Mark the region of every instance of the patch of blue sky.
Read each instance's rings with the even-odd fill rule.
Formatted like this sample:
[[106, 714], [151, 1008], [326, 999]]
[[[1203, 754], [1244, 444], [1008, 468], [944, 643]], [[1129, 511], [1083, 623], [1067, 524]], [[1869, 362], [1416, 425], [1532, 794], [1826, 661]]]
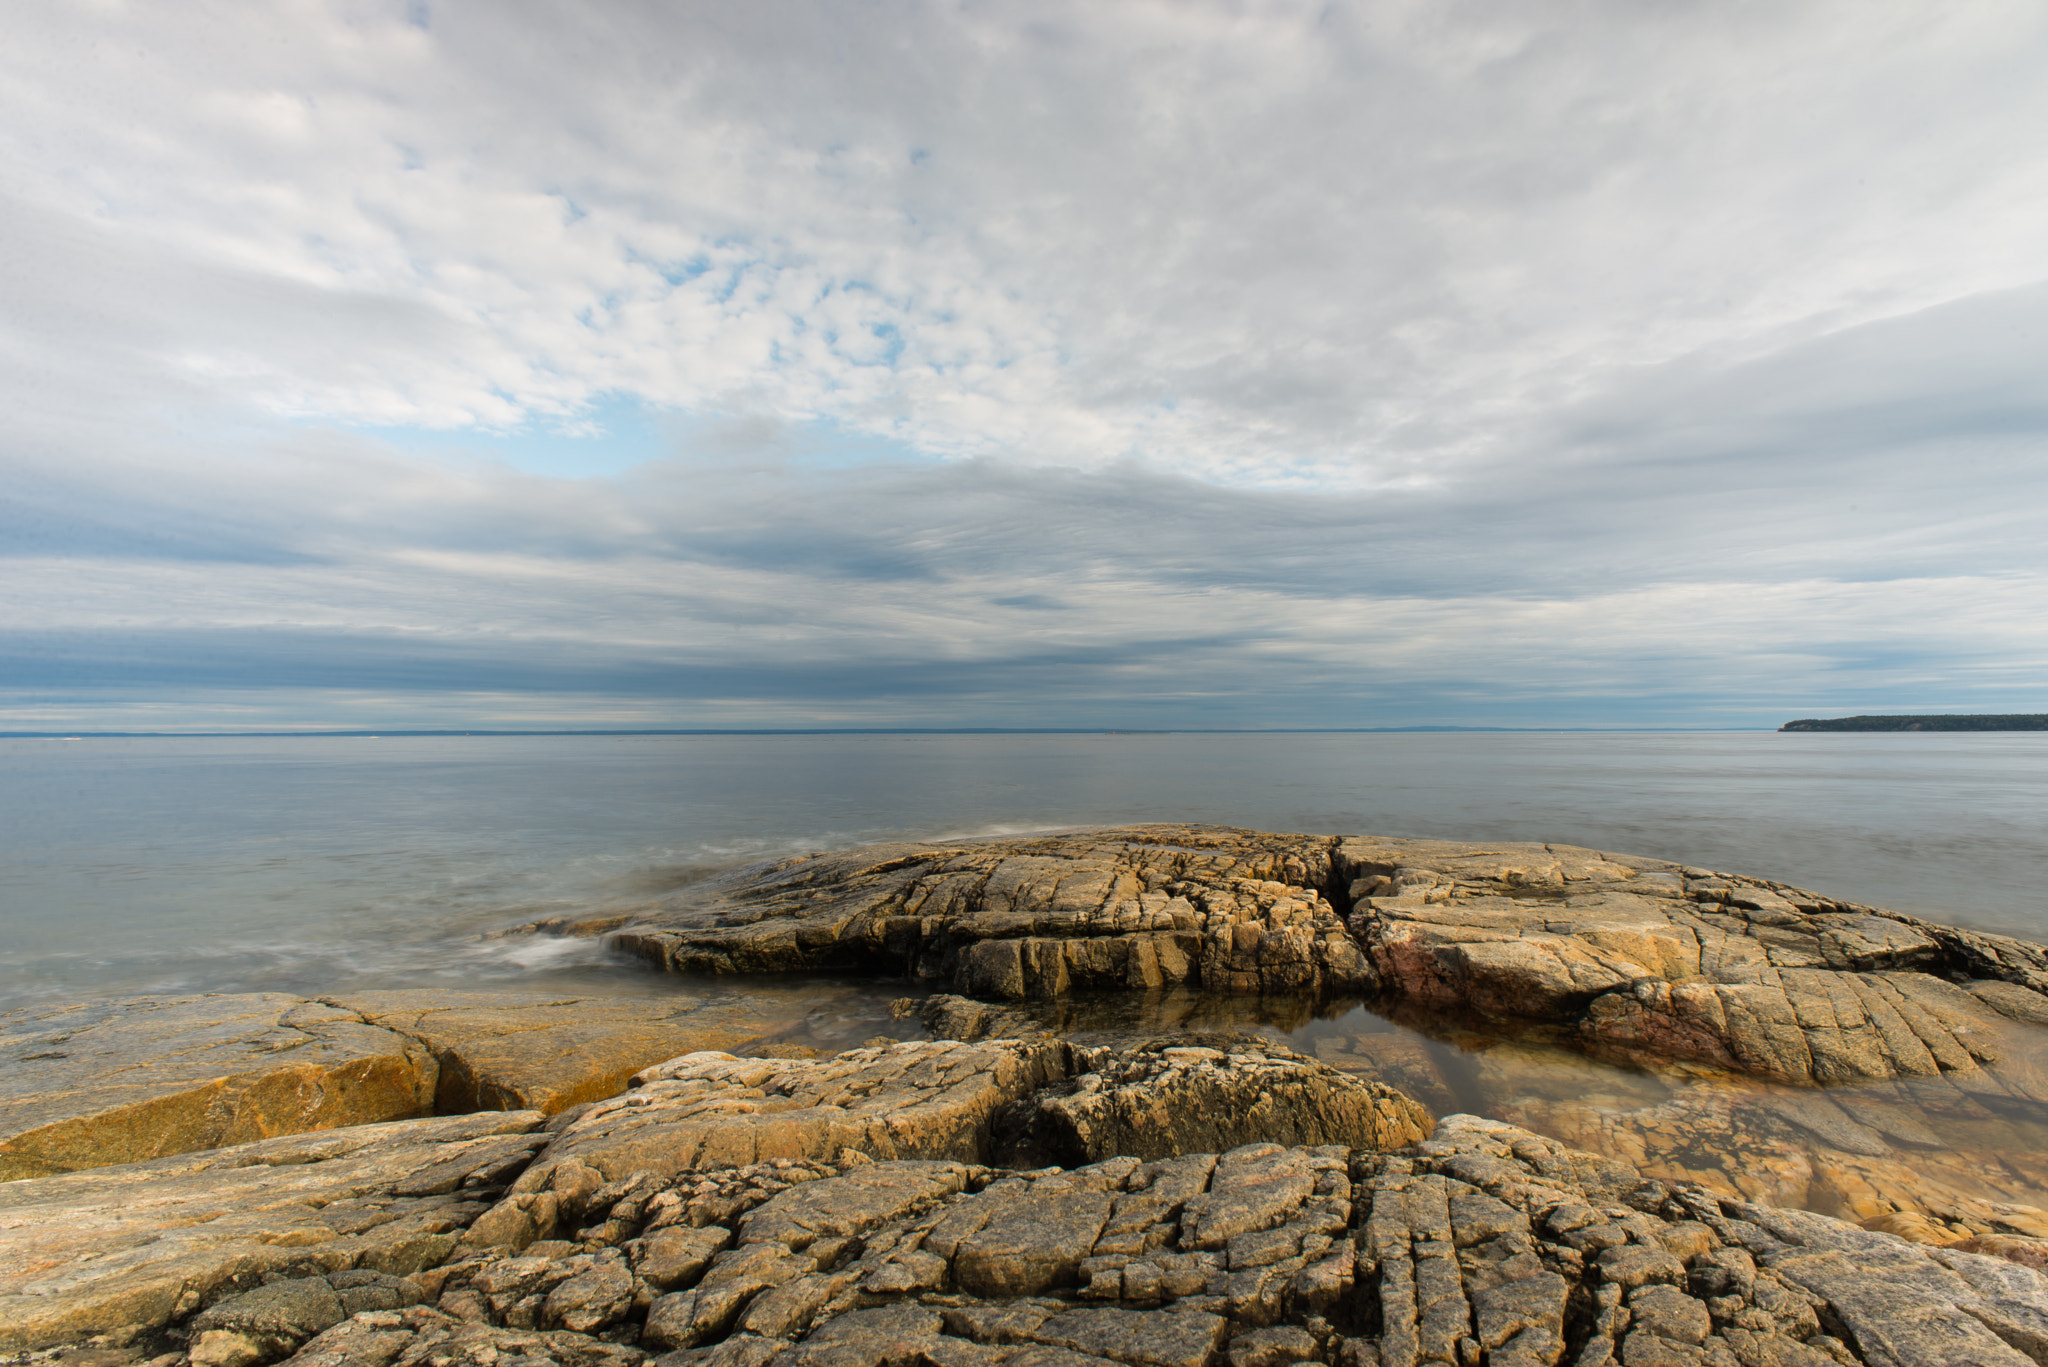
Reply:
[[567, 479], [616, 477], [634, 467], [675, 454], [659, 410], [629, 394], [606, 394], [572, 416], [536, 418], [514, 429], [365, 426], [356, 429], [406, 454], [441, 460], [478, 460], [507, 465], [530, 474]]
[[431, 459], [499, 463], [529, 474], [561, 479], [612, 479], [653, 461], [707, 459], [721, 462], [757, 457], [825, 469], [930, 461], [930, 455], [899, 438], [862, 432], [828, 419], [789, 421], [739, 417], [728, 414], [691, 414], [649, 403], [634, 395], [614, 392], [602, 396], [571, 416], [535, 418], [515, 429], [378, 426], [355, 429], [401, 452]]

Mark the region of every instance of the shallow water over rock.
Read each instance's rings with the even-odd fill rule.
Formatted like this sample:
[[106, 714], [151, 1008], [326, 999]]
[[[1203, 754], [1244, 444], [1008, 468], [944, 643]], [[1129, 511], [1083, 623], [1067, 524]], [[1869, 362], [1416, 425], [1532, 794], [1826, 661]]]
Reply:
[[[1633, 1165], [1664, 1180], [1695, 1182], [1728, 1197], [1815, 1210], [1931, 1243], [2010, 1233], [2048, 1239], [2048, 1104], [2031, 1099], [2048, 1054], [2048, 1032], [2014, 1024], [2005, 1063], [1960, 1086], [1947, 1076], [1823, 1090], [1769, 1084], [1695, 1064], [1618, 1063], [1590, 1056], [1567, 1043], [1563, 1032], [1400, 1013], [1398, 1019], [1363, 1001], [1223, 997], [1184, 991], [1148, 994], [1107, 994], [1005, 1006], [1004, 1012], [1080, 1043], [1240, 1030], [1255, 1031], [1338, 1068], [1399, 1087], [1438, 1115], [1470, 1112], [1510, 1123]], [[901, 986], [877, 981], [874, 1006], [817, 1015], [766, 1048], [825, 1048], [880, 1020], [880, 998]], [[915, 1034], [914, 1021], [898, 1016], [887, 1034]]]

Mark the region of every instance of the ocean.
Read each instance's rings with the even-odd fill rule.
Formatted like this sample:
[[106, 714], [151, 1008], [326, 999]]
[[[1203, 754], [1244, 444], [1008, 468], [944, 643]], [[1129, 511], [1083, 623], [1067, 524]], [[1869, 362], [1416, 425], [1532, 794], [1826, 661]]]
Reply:
[[[266, 990], [310, 995], [417, 986], [575, 994], [746, 995], [799, 1021], [775, 1041], [829, 1052], [923, 1028], [891, 1003], [919, 989], [903, 981], [687, 980], [655, 972], [593, 940], [500, 932], [546, 918], [622, 911], [732, 867], [787, 854], [894, 838], [964, 837], [1156, 820], [1214, 822], [1277, 830], [1564, 842], [1762, 875], [1870, 904], [2048, 940], [2038, 873], [2048, 866], [2048, 734], [1410, 733], [1404, 734], [655, 736], [0, 740], [0, 1010], [112, 995]], [[1681, 1063], [1627, 1065], [1586, 1056], [1561, 1029], [1427, 1016], [1366, 1002], [1224, 998], [1186, 991], [1029, 1004], [1041, 1022], [1080, 1040], [1249, 1028], [1343, 1069], [1397, 1084], [1438, 1114], [1471, 1109], [1637, 1165], [1646, 1173], [1760, 1200], [1867, 1218], [1872, 1192], [1925, 1211], [1986, 1212], [2002, 1201], [2048, 1208], [2048, 1115], [2028, 1080], [2048, 1076], [2048, 1034], [2019, 1031], [2011, 1042], [2015, 1098], [1987, 1106], [1966, 1092], [1887, 1084], [1834, 1090], [1835, 1103], [1886, 1134], [1938, 1135], [1940, 1142], [1845, 1154], [1797, 1091]]]
[[963, 837], [1145, 821], [1202, 821], [1277, 830], [1564, 842], [1767, 876], [1862, 902], [2030, 937], [2048, 938], [2048, 734], [1623, 733], [570, 736], [0, 739], [0, 1001], [16, 1004], [119, 994], [270, 990], [305, 994], [412, 985], [529, 987], [549, 991], [668, 992], [678, 985], [589, 941], [490, 933], [541, 918], [627, 907], [736, 865], [798, 852], [897, 838]]

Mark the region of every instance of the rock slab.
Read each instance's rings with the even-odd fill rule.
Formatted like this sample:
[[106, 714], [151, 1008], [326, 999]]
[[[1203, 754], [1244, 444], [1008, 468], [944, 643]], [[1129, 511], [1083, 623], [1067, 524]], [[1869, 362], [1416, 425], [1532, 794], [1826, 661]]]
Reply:
[[0, 1347], [35, 1347], [122, 1329], [171, 1322], [270, 1277], [367, 1270], [401, 1276], [438, 1264], [454, 1253], [460, 1232], [492, 1205], [545, 1139], [537, 1112], [515, 1112], [391, 1122], [296, 1135], [189, 1155], [0, 1184]]
[[892, 844], [785, 860], [692, 890], [687, 900], [611, 934], [610, 942], [675, 972], [693, 974], [883, 969], [948, 982], [970, 996], [1000, 999], [1046, 998], [1089, 989], [1152, 989], [1186, 984], [1229, 993], [1320, 993], [1368, 989], [1373, 974], [1323, 890], [1331, 874], [1331, 839], [1205, 827], [1151, 826], [1041, 837], [929, 844]]
[[432, 1054], [409, 1036], [367, 1023], [353, 1012], [281, 994], [208, 995], [20, 1009], [0, 1015], [0, 1182], [239, 1144], [267, 1137], [417, 1116], [431, 1112], [438, 1074]]
[[280, 994], [207, 994], [31, 1008], [0, 1014], [0, 1182], [230, 1146], [271, 1137], [427, 1115], [529, 1109], [548, 1114], [619, 1093], [641, 1068], [693, 1050], [730, 1048], [791, 1024], [794, 1004], [768, 1010], [733, 995], [607, 999], [504, 993], [407, 991], [362, 993], [316, 1001]]
[[726, 1050], [795, 1022], [729, 996], [714, 998], [605, 998], [438, 991], [370, 991], [323, 999], [371, 1024], [416, 1039], [431, 1052], [438, 1066], [433, 1108], [443, 1115], [482, 1110], [538, 1110], [548, 1115], [622, 1092], [629, 1078], [641, 1069], [695, 1050]]

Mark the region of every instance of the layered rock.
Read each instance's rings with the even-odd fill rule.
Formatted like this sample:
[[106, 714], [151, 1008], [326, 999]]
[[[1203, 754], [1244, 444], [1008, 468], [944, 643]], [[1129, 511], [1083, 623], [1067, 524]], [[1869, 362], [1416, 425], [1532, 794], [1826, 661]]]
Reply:
[[[320, 1272], [225, 1297], [183, 1326], [194, 1363], [242, 1367], [291, 1351], [301, 1367], [488, 1367], [507, 1358], [632, 1367], [661, 1352], [669, 1363], [1065, 1367], [1263, 1367], [1267, 1364], [1712, 1364], [1716, 1367], [1866, 1363], [1902, 1367], [2021, 1367], [2048, 1349], [2048, 1277], [1998, 1258], [1922, 1247], [1807, 1213], [1711, 1198], [1494, 1122], [1455, 1116], [1405, 1155], [1257, 1144], [1220, 1153], [1020, 1172], [918, 1160], [754, 1165], [593, 1192], [586, 1237], [512, 1250], [486, 1246], [402, 1280]], [[349, 1313], [348, 1296], [384, 1303]]]
[[[1350, 1146], [1413, 1137], [1421, 1114], [1410, 1101], [1283, 1051], [1244, 1041], [1236, 1051], [1186, 1061], [1084, 1052], [1051, 1040], [970, 1044], [935, 1042], [854, 1051], [831, 1060], [756, 1060], [697, 1053], [643, 1073], [631, 1094], [547, 1121], [533, 1110], [354, 1127], [177, 1157], [0, 1185], [0, 1347], [32, 1346], [126, 1329], [143, 1336], [268, 1277], [421, 1272], [473, 1247], [570, 1253], [560, 1238], [609, 1246], [629, 1236], [660, 1193], [687, 1187], [697, 1210], [745, 1210], [755, 1187], [695, 1176], [705, 1171], [826, 1172], [879, 1158], [939, 1164], [905, 1171], [956, 1171], [1016, 1143], [1001, 1126], [1008, 1107], [1017, 1133], [1040, 1098], [1054, 1107], [1110, 1078], [1164, 1063], [1190, 1094], [1252, 1096], [1259, 1089], [1322, 1097], [1317, 1129]], [[656, 1278], [675, 1277], [717, 1249], [681, 1232], [662, 1241]], [[272, 1308], [259, 1304], [241, 1319], [202, 1326], [266, 1343], [278, 1337]], [[1234, 1141], [1256, 1134], [1272, 1113], [1248, 1109], [1200, 1132]], [[234, 1345], [222, 1339], [224, 1359], [201, 1367], [233, 1367]]]
[[719, 1053], [694, 1053], [640, 1073], [627, 1093], [575, 1115], [517, 1187], [519, 1193], [567, 1192], [643, 1170], [667, 1176], [691, 1168], [744, 1165], [769, 1160], [829, 1159], [845, 1148], [884, 1158], [949, 1158], [978, 1162], [988, 1149], [993, 1119], [1002, 1108], [1067, 1075], [1071, 1051], [1057, 1040], [975, 1044], [933, 1040], [849, 1051], [830, 1059], [742, 1059]]
[[739, 1059], [719, 1054], [692, 1054], [636, 1075], [633, 1091], [573, 1116], [514, 1189], [521, 1202], [547, 1192], [572, 1192], [629, 1175], [772, 1161], [828, 1161], [847, 1149], [874, 1157], [1013, 1163], [1084, 1162], [1114, 1154], [1157, 1156], [1230, 1146], [1250, 1136], [1378, 1148], [1410, 1143], [1426, 1134], [1431, 1118], [1423, 1108], [1393, 1089], [1357, 1079], [1253, 1035], [1216, 1039], [1221, 1048], [1163, 1040], [1121, 1049], [1075, 1047], [1055, 1039], [914, 1042], [849, 1051], [828, 1060]]
[[455, 1252], [460, 1232], [492, 1205], [546, 1139], [536, 1112], [511, 1112], [347, 1127], [170, 1158], [0, 1184], [0, 1347], [31, 1347], [134, 1326], [162, 1326], [271, 1277], [366, 1271], [398, 1276], [440, 1264]]
[[884, 968], [950, 983], [972, 997], [1023, 999], [1094, 989], [1150, 989], [1194, 983], [1221, 992], [1308, 993], [1361, 990], [1371, 986], [1371, 971], [1323, 891], [1331, 872], [1329, 839], [1208, 828], [1158, 826], [1030, 838], [931, 844], [887, 844], [778, 862], [690, 892], [689, 900], [610, 935], [610, 942], [681, 974]]
[[[1242, 1143], [1223, 1149], [1014, 1171], [969, 1158], [883, 1158], [855, 1150], [727, 1166], [718, 1156], [754, 1143], [706, 1143], [699, 1130], [672, 1129], [676, 1150], [591, 1146], [617, 1129], [599, 1106], [537, 1132], [538, 1114], [411, 1121], [9, 1185], [0, 1242], [0, 1321], [10, 1345], [67, 1342], [119, 1315], [132, 1327], [99, 1340], [164, 1367], [254, 1367], [284, 1358], [303, 1367], [502, 1367], [507, 1361], [634, 1367], [663, 1352], [670, 1367], [695, 1363], [979, 1367], [1250, 1367], [1307, 1362], [1376, 1367], [1682, 1363], [1734, 1367], [1969, 1363], [2013, 1367], [2048, 1356], [2048, 1278], [2026, 1266], [1672, 1184], [1499, 1122], [1451, 1116], [1425, 1141], [1390, 1154], [1353, 1144]], [[683, 1082], [723, 1095], [726, 1127], [758, 1132], [761, 1101], [913, 1112], [952, 1092], [939, 1058], [1004, 1052], [1026, 1069], [1050, 1042], [898, 1048], [809, 1065], [810, 1091], [728, 1070], [771, 1061], [678, 1059], [636, 1090]], [[1073, 1060], [1096, 1069], [1016, 1099], [1044, 1106], [1205, 1071], [1212, 1089], [1318, 1071], [1292, 1056], [1173, 1045]], [[1132, 1139], [1154, 1144], [1183, 1119], [1171, 1107], [1153, 1123], [1127, 1112]], [[649, 1165], [609, 1172], [598, 1154]], [[20, 1272], [41, 1237], [46, 1265]]]
[[[1017, 1002], [1089, 989], [1200, 986], [1209, 993], [1376, 993], [1426, 1009], [1572, 1025], [1586, 1045], [1627, 1057], [1686, 1060], [1802, 1085], [1968, 1074], [2006, 1062], [2012, 1026], [2048, 1023], [2048, 953], [2023, 943], [1927, 923], [1768, 882], [1572, 847], [1282, 835], [1204, 827], [1148, 826], [1021, 839], [885, 846], [778, 862], [693, 893], [693, 901], [614, 933], [613, 941], [678, 973], [881, 967], [946, 982], [969, 996]], [[2020, 1095], [2048, 1097], [2048, 1080], [2006, 1069]]]
[[[1467, 1038], [1473, 1052], [1450, 1055], [1453, 1070], [1486, 1104], [1487, 1114], [1635, 1166], [1651, 1177], [1705, 1186], [1723, 1197], [1811, 1209], [1930, 1243], [1954, 1244], [1984, 1238], [2040, 1241], [2048, 1224], [2048, 1118], [2041, 1107], [1996, 1089], [1996, 1074], [1966, 1074], [1823, 1089], [1739, 1080], [1698, 1068], [1625, 1069], [1529, 1040]], [[1413, 1036], [1373, 1033], [1317, 1040], [1316, 1055], [1334, 1066], [1400, 1086], [1440, 1110], [1457, 1109], [1449, 1076], [1436, 1066], [1450, 1050], [1418, 1050]], [[2035, 1242], [2036, 1256], [2048, 1256], [2048, 1242]], [[1989, 1082], [1990, 1091], [1957, 1085]]]
[[[1351, 925], [1392, 993], [1424, 1006], [1573, 1024], [1587, 1043], [1628, 1057], [1693, 1060], [1761, 1077], [1809, 1085], [1980, 1073], [1985, 1065], [2007, 1061], [2009, 1024], [2048, 1003], [2034, 988], [2038, 949], [1829, 899], [1779, 884], [1561, 846], [1348, 839], [1332, 855], [1339, 876], [1350, 879]], [[1971, 991], [1950, 980], [1980, 970], [2010, 974]], [[2023, 1095], [2048, 1096], [2039, 1078], [2011, 1078]]]
[[0, 1015], [0, 1182], [239, 1144], [269, 1137], [434, 1114], [533, 1109], [547, 1114], [618, 1093], [637, 1070], [692, 1050], [725, 1049], [789, 1026], [801, 1003], [759, 1005], [730, 996], [607, 999], [500, 993], [369, 992], [317, 1001], [280, 994], [150, 997], [19, 1010]]
[[369, 1024], [353, 1012], [281, 994], [208, 995], [21, 1009], [0, 1015], [0, 1181], [245, 1143], [266, 1137], [429, 1114], [439, 1073], [432, 1052], [407, 1035]]
[[483, 1110], [533, 1109], [551, 1115], [569, 1107], [618, 1094], [638, 1070], [695, 1050], [727, 1050], [794, 1023], [788, 1011], [734, 997], [609, 998], [413, 990], [360, 992], [323, 999], [330, 1005], [421, 1042], [438, 1064], [433, 1107], [441, 1115]]
[[1433, 1122], [1427, 1109], [1392, 1087], [1352, 1077], [1251, 1035], [1161, 1039], [1130, 1049], [1075, 1050], [1077, 1077], [1039, 1092], [1000, 1123], [992, 1159], [1007, 1166], [1079, 1165], [1121, 1155], [1147, 1160], [1229, 1148], [1248, 1135], [1292, 1146], [1340, 1145], [1378, 1150], [1396, 1149], [1425, 1139]]

